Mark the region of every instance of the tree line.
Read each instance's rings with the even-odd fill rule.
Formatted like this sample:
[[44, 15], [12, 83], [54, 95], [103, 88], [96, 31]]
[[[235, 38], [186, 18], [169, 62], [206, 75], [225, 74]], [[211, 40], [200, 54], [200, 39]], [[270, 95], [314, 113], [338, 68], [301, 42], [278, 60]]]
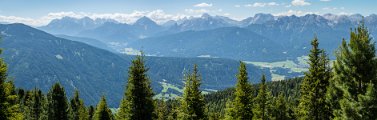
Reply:
[[128, 79], [123, 98], [120, 102], [119, 108], [115, 110], [108, 107], [104, 95], [96, 106], [86, 106], [76, 90], [72, 98], [68, 99], [62, 86], [58, 83], [54, 84], [46, 94], [37, 88], [30, 90], [17, 89], [11, 80], [7, 80], [7, 65], [0, 57], [0, 120], [115, 120], [217, 120], [221, 119], [228, 120], [290, 120], [294, 119], [305, 120], [341, 120], [345, 119], [368, 120], [377, 120], [377, 63], [375, 45], [365, 25], [361, 23], [357, 28], [351, 30], [349, 43], [344, 38], [339, 48], [335, 53], [336, 59], [331, 63], [326, 52], [319, 48], [318, 38], [314, 37], [311, 43], [312, 47], [308, 56], [309, 69], [302, 78], [297, 78], [285, 81], [267, 82], [263, 74], [260, 84], [250, 84], [245, 63], [240, 62], [239, 71], [236, 76], [236, 87], [205, 95], [200, 91], [201, 77], [196, 64], [193, 69], [184, 74], [185, 85], [182, 97], [171, 100], [161, 100], [153, 99], [154, 94], [147, 74], [148, 70], [144, 63], [143, 55], [136, 56], [128, 70]]

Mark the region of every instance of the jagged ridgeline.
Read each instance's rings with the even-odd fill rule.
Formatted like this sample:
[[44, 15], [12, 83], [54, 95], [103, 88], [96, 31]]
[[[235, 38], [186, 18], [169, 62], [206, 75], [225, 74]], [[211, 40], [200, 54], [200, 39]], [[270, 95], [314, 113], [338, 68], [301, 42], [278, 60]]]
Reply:
[[[365, 24], [369, 26], [370, 33], [374, 36], [377, 36], [377, 15], [373, 14], [365, 16], [359, 14], [347, 15], [324, 14], [324, 15], [309, 14], [302, 16], [275, 16], [271, 14], [256, 14], [241, 21], [234, 20], [225, 16], [212, 16], [208, 14], [204, 14], [201, 16], [189, 18], [176, 21], [172, 20], [160, 25], [148, 17], [142, 17], [133, 23], [120, 23], [111, 19], [92, 19], [87, 17], [81, 18], [74, 18], [66, 17], [51, 21], [48, 25], [39, 27], [40, 29], [53, 34], [61, 34], [84, 37], [93, 38], [110, 45], [117, 51], [123, 52], [125, 48], [130, 48], [138, 50], [142, 49], [147, 54], [162, 56], [179, 57], [193, 57], [202, 56], [228, 58], [236, 60], [261, 61], [269, 62], [276, 61], [294, 60], [298, 57], [309, 54], [310, 40], [315, 33], [318, 37], [322, 48], [328, 51], [333, 51], [337, 49], [337, 45], [341, 43], [340, 39], [344, 37], [348, 39], [349, 29], [356, 27], [361, 20], [365, 19]], [[333, 54], [329, 54], [330, 58], [334, 58]]]

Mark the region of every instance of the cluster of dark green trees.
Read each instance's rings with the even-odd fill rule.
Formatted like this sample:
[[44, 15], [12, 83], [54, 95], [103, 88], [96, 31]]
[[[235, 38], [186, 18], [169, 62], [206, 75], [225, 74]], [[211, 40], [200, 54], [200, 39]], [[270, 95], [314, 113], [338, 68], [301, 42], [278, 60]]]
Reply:
[[150, 85], [150, 80], [147, 74], [148, 69], [145, 65], [143, 55], [138, 56], [133, 60], [128, 72], [128, 83], [125, 87], [125, 93], [118, 109], [111, 110], [107, 105], [105, 97], [103, 95], [96, 107], [91, 106], [87, 107], [79, 96], [79, 92], [76, 90], [73, 96], [70, 100], [67, 99], [64, 88], [58, 84], [53, 85], [48, 93], [44, 94], [36, 88], [32, 90], [26, 91], [22, 89], [16, 89], [12, 81], [7, 80], [7, 67], [3, 59], [0, 59], [0, 120], [19, 120], [23, 119], [30, 120], [150, 120], [154, 119], [159, 120], [216, 120], [220, 119], [233, 120], [289, 120], [293, 119], [308, 120], [328, 120], [332, 119], [373, 120], [377, 119], [377, 63], [375, 45], [372, 41], [368, 31], [364, 24], [361, 24], [351, 32], [349, 44], [344, 39], [340, 47], [336, 52], [336, 59], [330, 67], [330, 61], [325, 51], [319, 48], [318, 40], [316, 37], [311, 41], [312, 48], [309, 55], [309, 71], [305, 73], [304, 77], [285, 81], [267, 82], [265, 76], [262, 76], [260, 84], [250, 85], [245, 63], [241, 62], [237, 76], [237, 82], [234, 88], [206, 95], [202, 94], [200, 89], [201, 81], [201, 77], [195, 64], [192, 72], [188, 72], [184, 75], [185, 83], [184, 93], [181, 98], [174, 100], [159, 100], [153, 99], [154, 94]]

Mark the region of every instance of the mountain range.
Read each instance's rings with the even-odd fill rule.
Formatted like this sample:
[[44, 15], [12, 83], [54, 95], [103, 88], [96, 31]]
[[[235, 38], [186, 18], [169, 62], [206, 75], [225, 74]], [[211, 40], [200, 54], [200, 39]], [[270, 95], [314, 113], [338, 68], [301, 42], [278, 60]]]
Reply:
[[95, 20], [91, 20], [94, 28], [82, 27], [84, 22], [74, 22], [77, 21], [91, 21], [82, 19], [88, 19], [90, 18], [74, 19], [68, 19], [66, 18], [54, 20], [49, 24], [38, 29], [54, 34], [66, 34], [63, 32], [57, 33], [55, 30], [62, 28], [61, 26], [70, 27], [64, 24], [82, 23], [76, 26], [71, 29], [80, 30], [72, 34], [65, 33], [71, 36], [77, 36], [96, 39], [101, 41], [117, 51], [124, 53], [124, 49], [130, 49], [143, 50], [147, 54], [159, 56], [180, 57], [186, 57], [209, 56], [238, 60], [271, 62], [275, 61], [294, 60], [298, 57], [306, 55], [310, 46], [310, 42], [314, 36], [318, 36], [320, 43], [320, 47], [326, 50], [329, 55], [333, 58], [333, 53], [337, 48], [343, 38], [347, 39], [351, 28], [355, 28], [362, 20], [370, 30], [372, 36], [377, 36], [377, 15], [373, 14], [368, 16], [363, 16], [359, 14], [349, 15], [337, 15], [329, 14], [321, 15], [309, 14], [302, 16], [276, 16], [260, 13], [242, 20], [235, 20], [222, 16], [212, 16], [208, 14], [204, 14], [199, 17], [190, 17], [175, 21], [171, 20], [163, 24], [158, 24], [147, 17], [143, 17], [131, 24], [116, 22], [109, 20], [100, 24], [96, 24]]
[[[106, 95], [110, 106], [114, 107], [118, 106], [120, 100], [123, 95], [127, 76], [127, 70], [134, 56], [126, 55], [112, 52], [86, 44], [85, 41], [95, 39], [89, 39], [65, 36], [58, 37], [23, 24], [0, 24], [0, 31], [2, 39], [0, 46], [4, 51], [2, 56], [8, 65], [9, 79], [13, 80], [17, 87], [28, 89], [38, 88], [46, 93], [54, 83], [58, 82], [64, 86], [68, 96], [72, 96], [73, 90], [79, 90], [82, 97], [87, 104], [91, 105], [95, 105], [98, 101], [101, 95]], [[183, 74], [191, 69], [194, 64], [198, 64], [200, 73], [202, 77], [202, 91], [209, 92], [219, 90], [233, 86], [236, 81], [236, 75], [239, 64], [239, 61], [221, 58], [196, 58], [158, 57], [146, 56], [146, 64], [149, 69], [148, 74], [150, 76], [152, 87], [155, 93], [161, 97], [173, 97], [181, 94], [184, 82], [183, 79]], [[271, 80], [271, 75], [269, 69], [261, 68], [248, 64], [249, 77], [251, 82], [258, 82], [262, 74], [266, 74], [267, 78]]]
[[109, 99], [110, 106], [117, 106], [122, 96], [127, 75], [127, 70], [134, 56], [124, 50], [143, 50], [146, 54], [146, 64], [150, 68], [148, 74], [152, 80], [152, 85], [157, 97], [171, 98], [181, 94], [183, 85], [183, 74], [192, 68], [193, 64], [198, 64], [203, 78], [202, 91], [207, 92], [219, 90], [233, 86], [235, 82], [235, 76], [240, 60], [250, 63], [276, 62], [282, 68], [264, 67], [258, 67], [253, 64], [247, 64], [251, 82], [257, 82], [264, 73], [269, 80], [277, 73], [292, 77], [302, 76], [301, 72], [289, 70], [285, 65], [289, 65], [278, 61], [287, 61], [301, 63], [305, 62], [297, 58], [305, 58], [310, 48], [310, 41], [315, 36], [319, 37], [320, 47], [326, 50], [331, 57], [343, 38], [348, 39], [349, 31], [363, 21], [370, 31], [371, 36], [377, 36], [377, 15], [362, 16], [357, 14], [353, 15], [334, 15], [330, 14], [320, 15], [310, 14], [303, 16], [274, 16], [270, 14], [258, 14], [240, 21], [235, 20], [222, 16], [212, 16], [206, 13], [199, 17], [193, 17], [175, 21], [171, 20], [163, 24], [158, 24], [147, 17], [143, 17], [131, 24], [124, 23], [109, 19], [92, 19], [85, 17], [80, 19], [66, 17], [54, 20], [49, 24], [36, 29], [23, 24], [0, 24], [0, 31], [3, 41], [0, 45], [5, 50], [2, 56], [9, 65], [9, 75], [20, 88], [30, 89], [37, 87], [46, 92], [52, 84], [58, 82], [65, 86], [68, 96], [72, 96], [73, 90], [78, 89], [87, 104], [95, 104], [101, 95], [106, 95]]

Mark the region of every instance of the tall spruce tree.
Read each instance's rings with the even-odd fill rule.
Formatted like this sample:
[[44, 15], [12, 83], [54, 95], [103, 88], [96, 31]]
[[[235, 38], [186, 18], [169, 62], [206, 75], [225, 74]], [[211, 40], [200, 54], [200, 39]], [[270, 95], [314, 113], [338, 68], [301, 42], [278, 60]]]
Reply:
[[340, 106], [339, 102], [342, 98], [343, 97], [343, 93], [339, 87], [337, 87], [341, 84], [336, 83], [339, 81], [337, 81], [333, 78], [331, 78], [329, 82], [330, 82], [328, 88], [327, 87], [326, 98], [326, 102], [328, 106], [329, 112], [329, 117], [330, 119], [334, 119], [335, 116], [340, 116]]
[[375, 84], [368, 84], [368, 86], [365, 94], [364, 95], [360, 95], [358, 96], [359, 102], [358, 104], [359, 108], [359, 113], [362, 117], [362, 119], [367, 120], [376, 120], [377, 118], [376, 112], [377, 110], [377, 90]]
[[157, 120], [167, 120], [168, 118], [168, 113], [169, 115], [168, 110], [165, 100], [164, 102], [164, 100], [160, 100], [159, 102], [158, 100], [158, 106], [156, 110], [157, 118]]
[[237, 81], [235, 91], [235, 97], [233, 101], [229, 102], [228, 102], [226, 110], [226, 119], [245, 120], [249, 120], [253, 118], [253, 114], [252, 110], [253, 106], [253, 92], [254, 92], [251, 86], [248, 81], [248, 74], [247, 72], [245, 63], [241, 62], [240, 63], [239, 72], [237, 76]]
[[[5, 87], [5, 83], [7, 76], [7, 67], [5, 63], [1, 57], [0, 59], [0, 119], [3, 120], [7, 120], [7, 111], [6, 111], [8, 108], [6, 101]], [[1, 49], [0, 52], [1, 54]]]
[[272, 116], [272, 110], [273, 98], [272, 94], [268, 89], [266, 85], [266, 80], [265, 75], [262, 75], [261, 82], [260, 86], [259, 87], [258, 95], [257, 96], [254, 100], [253, 111], [253, 115], [254, 113], [253, 119], [258, 120], [266, 120], [273, 119]]
[[286, 99], [283, 93], [280, 92], [278, 96], [274, 98], [273, 109], [272, 114], [272, 118], [276, 119], [277, 120], [291, 120], [291, 119], [288, 112], [288, 108]]
[[43, 95], [41, 91], [39, 89], [35, 88], [33, 90], [27, 93], [29, 97], [26, 100], [26, 105], [23, 107], [27, 107], [23, 109], [25, 109], [25, 119], [30, 120], [37, 120], [41, 119], [41, 116], [43, 112], [43, 105], [42, 101], [43, 99]]
[[54, 84], [50, 90], [47, 95], [47, 119], [52, 120], [68, 120], [69, 118], [69, 104], [68, 104], [64, 88], [59, 85], [61, 84], [57, 83], [55, 84]]
[[92, 105], [88, 107], [88, 120], [93, 120], [93, 118], [95, 111], [95, 109]]
[[[341, 90], [342, 95], [339, 101], [340, 109], [334, 110], [335, 119], [377, 119], [377, 114], [370, 112], [376, 109], [375, 105], [370, 106], [364, 103], [375, 101], [374, 95], [372, 91], [376, 91], [376, 82], [377, 84], [376, 76], [377, 66], [376, 68], [375, 45], [372, 41], [368, 31], [363, 22], [359, 26], [350, 33], [350, 41], [348, 45], [344, 39], [339, 49], [336, 53], [336, 60], [334, 63], [334, 80], [332, 81], [339, 90]], [[365, 99], [369, 97], [371, 99]]]
[[70, 116], [72, 120], [87, 120], [89, 117], [89, 115], [82, 99], [79, 98], [79, 92], [76, 90], [75, 90], [73, 98], [70, 101]]
[[231, 99], [227, 99], [226, 103], [225, 114], [225, 120], [232, 120], [236, 118], [236, 110], [235, 112], [236, 108], [234, 107], [234, 103]]
[[144, 62], [144, 57], [142, 53], [142, 55], [135, 56], [137, 57], [132, 61], [132, 65], [129, 67], [128, 76], [128, 83], [126, 88], [125, 95], [120, 104], [119, 110], [116, 116], [117, 119], [122, 120], [149, 120], [153, 119], [154, 115], [155, 104], [152, 97], [154, 96], [152, 89], [150, 85], [150, 80], [148, 76], [147, 75], [148, 68], [145, 67]]
[[[17, 90], [17, 94], [20, 107], [20, 109], [23, 113], [25, 116], [26, 114], [27, 110], [26, 112], [27, 107], [26, 105], [28, 98], [26, 97], [28, 93], [27, 93], [28, 91], [25, 92], [25, 90], [21, 88], [18, 88]], [[26, 120], [26, 115], [25, 117]]]
[[201, 93], [201, 92], [199, 88], [201, 83], [199, 82], [201, 81], [200, 76], [198, 73], [197, 65], [194, 65], [194, 67], [193, 72], [186, 75], [185, 76], [185, 81], [186, 79], [185, 86], [183, 96], [181, 100], [181, 102], [180, 111], [178, 115], [178, 119], [185, 120], [203, 120], [207, 119], [207, 116], [205, 112], [205, 104], [204, 97]]
[[40, 116], [40, 119], [38, 120], [47, 120], [49, 115], [49, 113], [48, 115], [49, 110], [48, 95], [47, 94], [45, 95], [40, 96], [42, 97], [41, 102], [42, 108], [42, 112]]
[[329, 114], [328, 106], [326, 103], [326, 97], [327, 87], [329, 86], [330, 72], [328, 60], [324, 51], [319, 49], [318, 46], [319, 44], [316, 36], [311, 42], [312, 48], [309, 55], [309, 71], [305, 73], [305, 77], [301, 86], [301, 96], [299, 101], [299, 105], [297, 111], [296, 110], [298, 119], [302, 119], [306, 120], [310, 119], [317, 120], [324, 120], [329, 119]]
[[170, 100], [168, 101], [169, 105], [169, 113], [167, 119], [168, 120], [176, 120], [178, 119], [177, 115], [178, 117], [179, 109], [179, 101], [174, 100]]
[[24, 119], [24, 117], [20, 108], [20, 106], [16, 90], [15, 91], [15, 86], [13, 82], [14, 81], [7, 81], [5, 84], [5, 89], [6, 105], [8, 106], [7, 113], [7, 118], [13, 120], [19, 120]]
[[94, 115], [93, 118], [93, 120], [113, 120], [113, 116], [111, 110], [108, 108], [105, 97], [103, 96], [102, 95], [101, 99], [98, 104]]
[[[22, 112], [18, 103], [18, 97], [16, 93], [14, 85], [12, 81], [7, 81], [7, 66], [3, 59], [4, 58], [0, 58], [0, 120], [8, 120], [19, 119], [23, 119]], [[0, 54], [2, 54], [2, 49], [0, 49]], [[1, 36], [0, 39], [1, 41]]]

